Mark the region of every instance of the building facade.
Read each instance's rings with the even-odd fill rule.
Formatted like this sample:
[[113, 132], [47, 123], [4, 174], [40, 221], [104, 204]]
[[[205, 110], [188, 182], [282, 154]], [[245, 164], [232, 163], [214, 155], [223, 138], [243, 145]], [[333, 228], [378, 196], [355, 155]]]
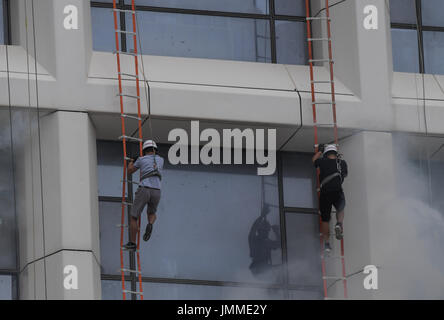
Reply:
[[[311, 158], [313, 151], [313, 123], [305, 21], [305, 0], [185, 1], [136, 0], [143, 79], [141, 99], [143, 116], [151, 115], [142, 128], [144, 137], [159, 141], [161, 154], [166, 158], [161, 204], [152, 239], [141, 245], [142, 278], [145, 299], [319, 299], [323, 297], [315, 176]], [[112, 0], [5, 0], [1, 2], [0, 44], [0, 299], [121, 299], [119, 229], [122, 170], [120, 107], [118, 94]], [[444, 66], [440, 57], [444, 51], [443, 1], [348, 0], [335, 2], [330, 7], [340, 149], [351, 170], [344, 184], [347, 204], [345, 222], [345, 256], [349, 297], [353, 299], [444, 298], [443, 218], [444, 204], [440, 197], [444, 172]], [[190, 131], [191, 121], [199, 120], [200, 129], [276, 129], [277, 166], [274, 175], [258, 177], [255, 164], [216, 165], [190, 164], [172, 165], [168, 160], [169, 132], [177, 127]], [[376, 265], [379, 277], [377, 291], [364, 289], [365, 266]], [[65, 289], [66, 267], [73, 265], [78, 269], [78, 289]], [[368, 30], [363, 26], [369, 4], [377, 13], [377, 28]], [[328, 281], [329, 297], [343, 298], [342, 281]], [[78, 28], [66, 29], [67, 5], [75, 6]], [[266, 270], [257, 271], [253, 264], [256, 254], [269, 257]], [[132, 29], [131, 16], [121, 12], [118, 23], [122, 30]], [[311, 0], [311, 13], [322, 15], [325, 1]], [[324, 127], [319, 133], [322, 143], [332, 142], [333, 130]], [[132, 38], [121, 36], [122, 51], [134, 51]], [[318, 110], [319, 123], [330, 123], [331, 110]], [[131, 72], [134, 65], [130, 57], [122, 57], [122, 72]], [[340, 275], [340, 264], [333, 261], [326, 267], [329, 275]], [[124, 91], [135, 94], [135, 80], [124, 78]], [[317, 78], [328, 78], [328, 67], [320, 65], [315, 67]], [[317, 96], [329, 98], [329, 86], [316, 86]], [[325, 57], [326, 46], [315, 45], [315, 57]], [[136, 114], [136, 102], [127, 100], [128, 113]], [[130, 9], [130, 0], [119, 0], [119, 9]], [[315, 35], [323, 35], [324, 28], [314, 28]], [[258, 228], [266, 228], [266, 235], [260, 238]], [[136, 132], [136, 125], [128, 127], [128, 132]], [[340, 243], [333, 242], [335, 255]], [[128, 289], [135, 279], [127, 278]]]

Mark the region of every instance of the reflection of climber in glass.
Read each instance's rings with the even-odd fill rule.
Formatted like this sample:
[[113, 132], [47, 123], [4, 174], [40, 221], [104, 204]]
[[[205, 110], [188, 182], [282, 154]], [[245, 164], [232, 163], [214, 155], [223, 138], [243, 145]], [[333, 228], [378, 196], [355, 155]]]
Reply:
[[[263, 211], [260, 217], [256, 219], [249, 233], [249, 237], [250, 257], [252, 258], [252, 262], [249, 267], [254, 276], [260, 279], [269, 278], [270, 276], [270, 272], [273, 271], [272, 258], [272, 250], [276, 250], [280, 248], [280, 233], [278, 224], [271, 226], [266, 217], [270, 210], [268, 205], [264, 205]], [[270, 239], [270, 232], [272, 229], [275, 235], [275, 240]]]

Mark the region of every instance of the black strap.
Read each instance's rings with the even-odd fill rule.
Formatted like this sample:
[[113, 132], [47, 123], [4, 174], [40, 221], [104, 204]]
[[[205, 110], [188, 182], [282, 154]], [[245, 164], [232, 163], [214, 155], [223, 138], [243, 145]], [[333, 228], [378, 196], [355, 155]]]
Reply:
[[158, 176], [161, 181], [162, 177], [160, 173], [157, 169], [155, 169], [151, 171], [147, 173], [146, 173], [140, 178], [140, 182], [141, 182], [146, 179], [154, 176]]

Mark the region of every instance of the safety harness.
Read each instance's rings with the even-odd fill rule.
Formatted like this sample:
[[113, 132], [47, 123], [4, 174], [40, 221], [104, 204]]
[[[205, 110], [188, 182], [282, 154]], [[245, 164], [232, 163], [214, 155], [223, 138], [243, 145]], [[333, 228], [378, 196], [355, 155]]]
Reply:
[[154, 163], [155, 169], [149, 172], [148, 172], [141, 176], [140, 181], [142, 181], [148, 178], [155, 176], [159, 177], [160, 180], [162, 180], [162, 176], [158, 169], [157, 170], [156, 154], [154, 154]]
[[341, 164], [341, 160], [339, 156], [339, 154], [336, 160], [337, 168], [337, 172], [334, 173], [329, 175], [322, 180], [320, 184], [320, 188], [321, 190], [323, 186], [337, 177], [340, 177], [341, 181], [342, 184], [343, 180]]

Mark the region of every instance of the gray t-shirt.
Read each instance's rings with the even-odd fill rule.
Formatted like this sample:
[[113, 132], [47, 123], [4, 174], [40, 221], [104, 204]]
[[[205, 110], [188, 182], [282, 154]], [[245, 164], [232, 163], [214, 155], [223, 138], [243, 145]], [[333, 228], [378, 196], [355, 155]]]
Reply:
[[[148, 155], [138, 158], [134, 164], [134, 168], [140, 169], [140, 178], [147, 173], [153, 171], [155, 168], [155, 163], [160, 174], [162, 174], [162, 171], [164, 163], [164, 159], [158, 155], [151, 154], [153, 155]], [[157, 176], [152, 176], [141, 181], [140, 185], [142, 186], [161, 190], [161, 179]]]

